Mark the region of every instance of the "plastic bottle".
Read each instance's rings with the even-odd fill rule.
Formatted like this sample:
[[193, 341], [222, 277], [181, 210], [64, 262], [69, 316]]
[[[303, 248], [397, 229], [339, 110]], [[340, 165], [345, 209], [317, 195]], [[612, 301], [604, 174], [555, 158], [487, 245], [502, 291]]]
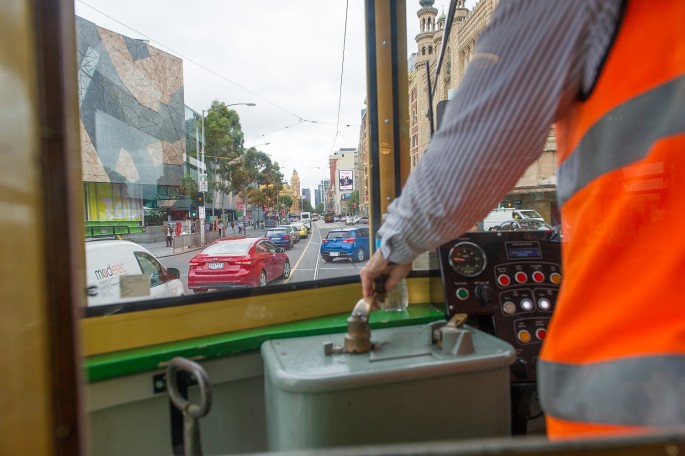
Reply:
[[380, 306], [381, 310], [388, 311], [403, 311], [407, 310], [408, 304], [408, 292], [406, 279], [403, 278], [388, 291], [386, 300]]
[[[379, 304], [380, 309], [386, 311], [406, 311], [408, 306], [408, 296], [407, 283], [405, 278], [404, 278], [394, 285], [392, 289], [386, 292], [387, 298]], [[381, 240], [379, 235], [376, 239], [376, 250], [380, 249]], [[385, 221], [386, 214], [383, 214], [382, 221]]]

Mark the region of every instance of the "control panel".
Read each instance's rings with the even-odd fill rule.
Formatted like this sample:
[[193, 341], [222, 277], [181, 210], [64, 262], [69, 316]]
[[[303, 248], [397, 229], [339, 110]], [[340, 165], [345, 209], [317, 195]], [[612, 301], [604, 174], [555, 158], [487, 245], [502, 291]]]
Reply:
[[536, 381], [536, 364], [542, 344], [547, 334], [547, 327], [556, 305], [559, 288], [562, 281], [561, 258], [561, 243], [550, 239], [550, 234], [542, 231], [517, 231], [513, 232], [473, 232], [440, 247], [438, 253], [442, 278], [446, 299], [446, 312], [449, 319], [456, 313], [465, 313], [469, 315], [469, 324], [476, 323], [478, 327], [508, 342], [515, 348], [517, 359], [512, 366], [512, 383]]

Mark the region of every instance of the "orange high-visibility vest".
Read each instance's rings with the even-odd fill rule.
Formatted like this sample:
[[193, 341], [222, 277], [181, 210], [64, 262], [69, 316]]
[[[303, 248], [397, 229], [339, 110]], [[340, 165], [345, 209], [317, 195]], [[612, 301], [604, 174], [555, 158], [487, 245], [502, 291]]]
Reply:
[[557, 125], [558, 149], [558, 193], [564, 227], [563, 262], [564, 281], [538, 366], [540, 400], [546, 412], [548, 433], [552, 438], [611, 433], [642, 432], [673, 426], [685, 426], [685, 228], [685, 25], [685, 0], [628, 1], [620, 27], [592, 93], [586, 100], [579, 100]]

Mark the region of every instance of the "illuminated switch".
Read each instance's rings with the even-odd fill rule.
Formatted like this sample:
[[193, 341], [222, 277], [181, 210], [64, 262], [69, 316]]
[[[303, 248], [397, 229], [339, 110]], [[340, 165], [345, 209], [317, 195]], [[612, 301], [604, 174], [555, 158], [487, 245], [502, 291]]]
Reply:
[[513, 302], [509, 301], [506, 301], [503, 305], [503, 312], [509, 315], [516, 313], [516, 306]]
[[497, 277], [498, 284], [503, 287], [510, 285], [511, 281], [511, 280], [508, 275], [504, 274], [502, 274]]
[[521, 307], [524, 311], [529, 311], [533, 310], [534, 306], [533, 301], [527, 298], [520, 301], [522, 302], [520, 303]]
[[517, 334], [518, 340], [523, 343], [529, 343], [531, 339], [531, 335], [529, 331], [525, 330], [520, 330]]
[[462, 301], [468, 299], [469, 295], [469, 291], [465, 288], [461, 287], [456, 290], [456, 297]]
[[537, 283], [541, 283], [544, 281], [545, 277], [543, 273], [539, 271], [535, 271], [534, 273], [533, 271], [532, 277], [533, 281]]
[[562, 278], [561, 274], [555, 272], [550, 275], [550, 280], [552, 284], [558, 285], [561, 283], [562, 279]]
[[540, 328], [536, 330], [536, 334], [535, 332], [537, 338], [542, 341], [544, 340], [547, 334], [547, 332], [545, 329], [541, 328]]
[[524, 283], [526, 282], [528, 278], [526, 274], [523, 272], [520, 271], [515, 274], [515, 278], [516, 282], [520, 283]]
[[538, 300], [538, 306], [540, 310], [547, 311], [551, 309], [551, 303], [549, 299], [545, 298], [542, 298]]

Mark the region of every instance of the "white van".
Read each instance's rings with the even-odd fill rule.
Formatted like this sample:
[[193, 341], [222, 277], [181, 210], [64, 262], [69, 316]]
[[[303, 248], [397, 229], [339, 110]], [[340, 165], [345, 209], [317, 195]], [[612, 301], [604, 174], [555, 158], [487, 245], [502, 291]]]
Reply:
[[537, 220], [543, 222], [545, 222], [541, 215], [534, 210], [528, 209], [502, 208], [498, 208], [491, 211], [483, 220], [483, 224], [482, 229], [487, 231], [491, 228], [512, 220], [521, 220], [525, 219], [532, 220]]
[[164, 297], [173, 297], [185, 294], [185, 288], [180, 279], [180, 271], [175, 268], [165, 268], [147, 249], [133, 242], [122, 240], [87, 240], [86, 245], [86, 265], [88, 306], [94, 306]]
[[308, 230], [309, 232], [311, 229], [311, 212], [302, 212], [300, 215], [300, 221], [304, 223]]

